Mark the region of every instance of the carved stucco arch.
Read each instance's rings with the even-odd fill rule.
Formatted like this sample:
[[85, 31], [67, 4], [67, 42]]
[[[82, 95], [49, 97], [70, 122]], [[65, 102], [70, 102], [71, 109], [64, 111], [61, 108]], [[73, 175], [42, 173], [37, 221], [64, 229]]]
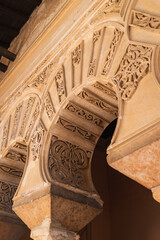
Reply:
[[[73, 143], [70, 139], [72, 135], [68, 133], [69, 139], [62, 136], [62, 131], [59, 127], [59, 123], [64, 126], [66, 122], [74, 128], [75, 133], [77, 128], [82, 127], [73, 123], [66, 113], [67, 104], [71, 102], [81, 108], [83, 104], [78, 103], [77, 97], [84, 100], [86, 96], [86, 92], [97, 98], [107, 102], [107, 98], [105, 90], [107, 86], [104, 85], [108, 83], [113, 84], [113, 88], [117, 93], [119, 100], [119, 115], [117, 127], [109, 149], [109, 163], [115, 168], [149, 188], [156, 185], [148, 185], [154, 175], [150, 174], [147, 177], [147, 181], [138, 176], [140, 170], [135, 166], [134, 173], [130, 172], [131, 165], [127, 165], [130, 159], [124, 160], [125, 157], [140, 148], [158, 139], [158, 131], [155, 135], [150, 133], [159, 125], [158, 114], [153, 115], [152, 107], [159, 107], [159, 87], [157, 80], [158, 70], [156, 60], [157, 48], [152, 41], [144, 42], [140, 39], [132, 40], [133, 36], [128, 31], [126, 34], [126, 28], [132, 28], [135, 23], [125, 19], [124, 14], [120, 21], [118, 14], [113, 17], [107, 17], [107, 21], [102, 18], [100, 11], [97, 20], [92, 19], [89, 25], [81, 31], [81, 37], [79, 37], [80, 33], [74, 37], [74, 42], [66, 44], [53, 68], [53, 62], [49, 63], [29, 86], [41, 88], [42, 104], [42, 110], [40, 114], [40, 118], [30, 143], [29, 162], [24, 179], [15, 199], [14, 209], [22, 219], [26, 222], [28, 221], [28, 225], [32, 230], [37, 224], [41, 225], [44, 218], [48, 215], [44, 212], [35, 224], [34, 218], [28, 220], [28, 216], [24, 216], [18, 209], [18, 205], [28, 201], [32, 197], [35, 199], [50, 192], [60, 194], [57, 189], [60, 187], [64, 190], [79, 193], [85, 196], [84, 202], [91, 198], [94, 203], [91, 207], [95, 204], [102, 205], [101, 201], [94, 191], [90, 192], [91, 188], [86, 189], [82, 188], [78, 189], [78, 186], [67, 181], [67, 184], [57, 180], [55, 181], [49, 176], [48, 165], [48, 156], [51, 140], [54, 134], [54, 141], [65, 141], [65, 146], [73, 148], [82, 148], [82, 140], [78, 143], [80, 136], [73, 138], [78, 140]], [[63, 218], [62, 222], [68, 230], [76, 231], [86, 224], [87, 220], [78, 226], [72, 224], [68, 225]], [[97, 111], [85, 106], [85, 110], [99, 117], [98, 108]], [[144, 112], [147, 110], [146, 122], [143, 123]], [[93, 151], [94, 147], [90, 149], [88, 144], [85, 150], [89, 151]], [[99, 87], [90, 86], [94, 83], [99, 84]], [[126, 26], [122, 23], [124, 19], [128, 22]], [[145, 102], [142, 95], [148, 96]], [[34, 172], [36, 171], [36, 180], [34, 180]], [[110, 102], [113, 108], [117, 105]], [[138, 116], [133, 118], [133, 112]], [[140, 109], [136, 108], [140, 102]], [[63, 125], [59, 118], [63, 118]], [[83, 127], [88, 129], [87, 123]], [[157, 69], [155, 78], [154, 69]], [[132, 141], [132, 150], [129, 146]], [[113, 38], [117, 33], [119, 37]], [[90, 219], [97, 214], [96, 211]], [[146, 135], [150, 134], [150, 140]], [[118, 164], [119, 158], [122, 164]], [[106, 39], [107, 45], [103, 44]], [[145, 162], [144, 167], [149, 163]], [[153, 98], [153, 93], [157, 96]], [[145, 178], [148, 173], [144, 173]], [[131, 126], [127, 125], [131, 122]], [[153, 100], [150, 105], [150, 100]], [[154, 167], [156, 168], [157, 161]], [[156, 180], [157, 185], [159, 180]]]

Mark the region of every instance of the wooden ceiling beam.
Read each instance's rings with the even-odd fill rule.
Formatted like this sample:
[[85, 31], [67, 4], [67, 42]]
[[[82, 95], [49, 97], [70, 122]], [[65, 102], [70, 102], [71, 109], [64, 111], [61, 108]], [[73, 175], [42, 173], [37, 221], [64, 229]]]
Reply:
[[14, 61], [16, 57], [16, 55], [8, 50], [4, 48], [1, 46], [0, 47], [0, 56], [2, 56], [12, 61]]
[[12, 9], [6, 7], [1, 4], [0, 5], [0, 12], [1, 14], [5, 14], [5, 15], [13, 18], [14, 19], [19, 20], [24, 22], [28, 21], [26, 20], [29, 18], [21, 13], [17, 13], [19, 12], [15, 11]]
[[1, 63], [0, 64], [0, 71], [5, 72], [7, 70], [7, 66], [5, 64]]
[[15, 29], [2, 25], [0, 25], [0, 32], [4, 34], [3, 35], [11, 37], [13, 37], [17, 36], [17, 35], [19, 31]]

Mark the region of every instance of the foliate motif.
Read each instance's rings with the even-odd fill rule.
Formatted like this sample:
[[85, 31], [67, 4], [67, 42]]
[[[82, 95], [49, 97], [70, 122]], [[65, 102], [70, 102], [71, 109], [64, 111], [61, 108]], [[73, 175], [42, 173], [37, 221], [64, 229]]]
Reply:
[[23, 104], [22, 102], [21, 105], [20, 103], [18, 107], [17, 107], [15, 112], [13, 124], [12, 131], [11, 139], [14, 139], [16, 136], [17, 131], [19, 124], [22, 110]]
[[132, 24], [149, 30], [160, 30], [160, 18], [145, 13], [134, 11], [132, 13]]
[[27, 141], [28, 140], [31, 133], [36, 120], [39, 114], [40, 110], [40, 106], [39, 101], [37, 104], [34, 112], [29, 125], [28, 128], [28, 129], [25, 136], [25, 140]]
[[13, 145], [14, 148], [22, 150], [26, 152], [27, 152], [27, 146], [24, 144], [17, 142]]
[[129, 100], [135, 92], [141, 79], [149, 72], [150, 68], [150, 64], [152, 53], [152, 48], [138, 45], [134, 45], [132, 44], [130, 45], [129, 45], [126, 52], [114, 77], [113, 78], [113, 82], [117, 85], [120, 92], [123, 100]]
[[47, 77], [49, 74], [51, 67], [52, 69], [53, 63], [51, 63], [46, 67], [45, 67], [41, 73], [32, 81], [31, 86], [34, 87], [38, 88], [39, 86], [45, 84], [47, 79]]
[[101, 35], [101, 30], [99, 30], [93, 33], [93, 43], [97, 42]]
[[114, 99], [114, 100], [118, 100], [117, 96], [115, 92], [112, 88], [113, 88], [112, 84], [108, 83], [104, 85], [99, 82], [97, 82], [92, 85], [92, 86], [98, 89], [109, 96], [110, 97]]
[[53, 116], [53, 115], [55, 112], [51, 98], [49, 92], [48, 92], [44, 101], [44, 107], [48, 116], [49, 119], [51, 120]]
[[94, 17], [91, 22], [91, 24], [95, 23], [96, 22], [105, 18], [106, 18], [107, 15], [111, 13], [119, 13], [121, 8], [121, 4], [122, 0], [109, 0], [99, 11], [97, 15], [95, 16]]
[[118, 111], [116, 107], [112, 106], [98, 98], [92, 94], [88, 92], [83, 90], [83, 91], [78, 94], [79, 97], [86, 100], [87, 101], [99, 108], [115, 116], [116, 118], [118, 115]]
[[93, 76], [96, 74], [96, 70], [98, 62], [100, 49], [102, 37], [104, 29], [100, 29], [102, 30], [99, 30], [93, 33], [92, 42], [92, 50], [91, 57], [89, 65], [88, 73], [88, 77]]
[[60, 117], [57, 122], [57, 124], [61, 125], [62, 126], [66, 129], [74, 133], [79, 136], [91, 141], [94, 142], [96, 141], [96, 136], [94, 135], [90, 132], [86, 130], [81, 127], [78, 126], [73, 123], [68, 121], [69, 120], [65, 120], [65, 119]]
[[17, 168], [12, 167], [5, 165], [0, 164], [0, 171], [1, 171], [10, 175], [21, 178], [23, 173], [23, 171]]
[[35, 101], [35, 98], [34, 97], [30, 97], [27, 103], [27, 105], [24, 115], [21, 126], [19, 133], [19, 136], [23, 136], [25, 129], [27, 121], [28, 122], [30, 115], [32, 109]]
[[59, 103], [60, 101], [61, 103], [66, 96], [66, 92], [65, 81], [64, 72], [64, 68], [62, 67], [58, 72], [55, 77], [55, 79], [57, 90], [58, 95], [59, 99]]
[[16, 191], [17, 187], [17, 186], [9, 184], [10, 183], [6, 183], [2, 181], [0, 181], [0, 210], [2, 210], [10, 213], [14, 212], [12, 210], [12, 204], [13, 204], [12, 200]]
[[113, 39], [112, 39], [108, 54], [107, 55], [104, 66], [102, 71], [102, 75], [108, 76], [107, 75], [108, 73], [114, 58], [115, 54], [120, 43], [120, 41], [122, 37], [122, 32], [118, 29], [116, 28], [114, 31]]
[[96, 125], [97, 126], [102, 127], [103, 129], [104, 125], [104, 121], [95, 115], [80, 107], [75, 104], [71, 103], [68, 103], [66, 107], [64, 108], [67, 110], [81, 118], [86, 120]]
[[6, 153], [5, 157], [15, 161], [17, 161], [25, 163], [26, 161], [26, 155], [16, 152], [12, 150], [9, 150], [7, 154]]
[[80, 43], [71, 54], [72, 62], [73, 66], [78, 65], [80, 63], [82, 56], [82, 46]]
[[91, 156], [91, 152], [89, 151], [84, 150], [81, 148], [66, 141], [60, 140], [57, 137], [53, 136], [51, 142], [49, 151], [48, 164], [50, 174], [52, 178], [53, 179], [59, 182], [72, 185], [72, 186], [77, 187], [83, 189], [85, 189], [86, 184], [85, 175], [85, 170], [89, 169], [89, 164]]
[[36, 128], [31, 138], [31, 150], [33, 158], [33, 160], [35, 160], [39, 158], [40, 154], [40, 152], [43, 140], [45, 129], [41, 121], [38, 126]]
[[2, 140], [1, 149], [5, 148], [6, 147], [7, 147], [8, 138], [10, 126], [10, 116], [9, 118], [6, 122], [3, 128], [3, 136]]

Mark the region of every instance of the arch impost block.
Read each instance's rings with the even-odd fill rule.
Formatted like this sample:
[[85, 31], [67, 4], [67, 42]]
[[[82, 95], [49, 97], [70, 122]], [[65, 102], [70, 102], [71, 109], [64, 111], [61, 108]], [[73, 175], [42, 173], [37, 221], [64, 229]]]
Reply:
[[[111, 166], [115, 169], [134, 180], [141, 184], [149, 189], [150, 189], [154, 188], [153, 193], [154, 198], [157, 198], [157, 191], [156, 186], [160, 185], [160, 175], [159, 177], [160, 163], [159, 161], [160, 157], [160, 140], [157, 135], [159, 134], [158, 128], [157, 130], [157, 134], [151, 136], [155, 136], [155, 140], [151, 142], [149, 143], [149, 140], [147, 144], [143, 146], [143, 144], [146, 143], [145, 140], [147, 137], [151, 141], [150, 136], [149, 134], [145, 134], [142, 138], [142, 136], [139, 137], [139, 141], [141, 140], [143, 143], [141, 148], [141, 145], [138, 146], [138, 141], [137, 139], [136, 147], [134, 147], [134, 142], [131, 141], [130, 144], [122, 146], [120, 150], [120, 148], [112, 151], [109, 151], [109, 159], [108, 161]], [[118, 158], [117, 155], [116, 151], [120, 152], [118, 153], [120, 157], [122, 153], [122, 158]], [[125, 147], [127, 148], [126, 153], [127, 153], [128, 150], [128, 154], [126, 154], [125, 154]], [[131, 152], [131, 148], [132, 149], [136, 150]], [[115, 160], [114, 157], [114, 153], [115, 155]]]
[[[85, 226], [102, 211], [102, 202], [96, 193], [92, 193], [80, 191], [75, 188], [75, 190], [67, 188], [58, 184], [51, 184], [44, 188], [34, 192], [26, 194], [26, 196], [20, 198], [14, 199], [13, 209], [23, 222], [32, 230], [41, 227], [48, 218], [53, 228], [57, 228], [61, 227], [62, 228], [72, 232], [77, 232]], [[49, 239], [51, 238], [43, 238], [33, 237], [33, 239]], [[68, 240], [69, 238], [65, 238]]]

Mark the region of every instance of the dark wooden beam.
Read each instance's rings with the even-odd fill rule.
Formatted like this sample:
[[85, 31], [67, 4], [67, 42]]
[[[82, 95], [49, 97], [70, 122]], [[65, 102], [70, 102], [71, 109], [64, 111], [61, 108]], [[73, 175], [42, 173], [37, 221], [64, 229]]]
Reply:
[[12, 61], [14, 61], [16, 57], [16, 55], [8, 50], [4, 48], [1, 46], [0, 47], [0, 56], [3, 56], [8, 59]]
[[3, 35], [11, 37], [14, 37], [18, 35], [19, 31], [15, 29], [8, 27], [4, 25], [0, 25], [0, 29], [1, 35], [3, 32]]
[[27, 21], [28, 17], [24, 15], [23, 14], [16, 11], [12, 9], [6, 7], [1, 4], [0, 5], [0, 12], [1, 14], [5, 14], [5, 15], [13, 18], [14, 19], [19, 20], [25, 22]]
[[7, 66], [5, 64], [1, 63], [0, 64], [0, 71], [5, 72], [7, 70]]

